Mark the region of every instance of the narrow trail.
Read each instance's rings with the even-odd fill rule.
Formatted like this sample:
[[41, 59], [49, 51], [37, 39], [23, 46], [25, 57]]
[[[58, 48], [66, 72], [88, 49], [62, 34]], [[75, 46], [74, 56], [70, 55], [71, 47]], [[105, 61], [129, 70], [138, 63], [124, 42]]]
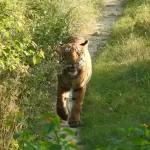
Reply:
[[90, 43], [89, 46], [89, 50], [92, 57], [94, 54], [98, 49], [98, 48], [103, 46], [108, 42], [110, 33], [111, 33], [111, 30], [114, 26], [120, 17], [123, 11], [123, 9], [122, 5], [124, 1], [125, 0], [104, 0], [104, 6], [101, 12], [102, 13], [100, 19], [99, 19], [95, 28], [89, 39]]
[[[92, 57], [93, 57], [95, 52], [101, 47], [103, 46], [108, 42], [110, 33], [111, 33], [111, 30], [114, 26], [120, 17], [123, 11], [123, 9], [122, 5], [124, 1], [125, 0], [104, 0], [104, 6], [102, 10], [101, 11], [101, 15], [94, 30], [93, 29], [93, 33], [90, 33], [90, 35], [89, 42], [90, 40], [89, 47], [89, 51]], [[74, 130], [75, 134], [74, 136], [68, 136], [68, 138], [67, 139], [72, 141], [78, 145], [81, 150], [82, 150], [84, 146], [82, 144], [80, 141], [79, 133], [81, 128], [72, 128], [70, 129]], [[62, 128], [65, 127], [69, 128], [67, 122], [63, 122], [62, 124]]]

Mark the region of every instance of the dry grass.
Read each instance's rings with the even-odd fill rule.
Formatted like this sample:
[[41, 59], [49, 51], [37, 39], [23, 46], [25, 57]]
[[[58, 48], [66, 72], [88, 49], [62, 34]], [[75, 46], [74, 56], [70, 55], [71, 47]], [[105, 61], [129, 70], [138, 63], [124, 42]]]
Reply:
[[12, 77], [12, 75], [7, 73], [7, 77], [6, 74], [5, 72], [5, 74], [1, 74], [0, 79], [1, 79], [0, 90], [0, 101], [1, 99], [0, 106], [0, 143], [1, 150], [5, 149], [9, 149], [10, 146], [11, 148], [11, 142], [14, 131], [16, 131], [20, 129], [20, 126], [18, 125], [17, 118], [16, 114], [19, 112], [19, 108], [17, 104], [16, 104], [18, 100], [18, 96], [20, 93], [20, 83], [21, 85], [20, 79], [20, 75], [18, 74], [15, 75], [15, 77]]

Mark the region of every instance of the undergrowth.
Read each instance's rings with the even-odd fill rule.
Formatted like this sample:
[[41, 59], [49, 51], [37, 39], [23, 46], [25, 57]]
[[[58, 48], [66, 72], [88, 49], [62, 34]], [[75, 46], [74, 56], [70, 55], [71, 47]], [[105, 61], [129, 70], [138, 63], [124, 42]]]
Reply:
[[[101, 5], [101, 0], [83, 0], [79, 1], [75, 0], [35, 0], [11, 0], [3, 1], [0, 1], [0, 100], [0, 148], [3, 150], [15, 149], [12, 143], [12, 136], [15, 131], [19, 131], [22, 127], [18, 125], [16, 113], [20, 113], [24, 115], [24, 119], [28, 121], [29, 123], [28, 129], [35, 134], [39, 132], [42, 126], [38, 120], [41, 114], [50, 111], [55, 111], [56, 87], [57, 79], [57, 56], [55, 52], [56, 46], [63, 38], [72, 35], [80, 35], [86, 37], [87, 33], [94, 27], [99, 10], [98, 5]], [[8, 127], [5, 123], [12, 118], [12, 125]]]
[[[63, 150], [61, 149], [68, 150], [79, 150], [79, 148], [75, 143], [75, 142], [66, 138], [70, 135], [74, 135], [74, 133], [71, 129], [67, 128], [60, 128], [60, 119], [59, 117], [54, 115], [54, 114], [50, 112], [45, 114], [44, 114], [40, 117], [39, 122], [43, 122], [44, 125], [41, 131], [36, 134], [31, 133], [28, 129], [28, 122], [24, 120], [22, 115], [20, 114], [18, 114], [18, 123], [20, 123], [23, 127], [24, 125], [24, 129], [19, 132], [14, 133], [13, 137], [12, 144], [17, 150], [39, 150], [37, 149], [44, 150]], [[10, 123], [9, 125], [11, 125]]]

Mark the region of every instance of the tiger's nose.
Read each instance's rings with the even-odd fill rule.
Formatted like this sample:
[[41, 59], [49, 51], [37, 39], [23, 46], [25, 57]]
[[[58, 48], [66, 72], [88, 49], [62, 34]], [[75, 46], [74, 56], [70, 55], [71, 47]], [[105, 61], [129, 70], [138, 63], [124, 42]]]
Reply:
[[75, 70], [75, 66], [73, 64], [70, 68], [71, 70]]

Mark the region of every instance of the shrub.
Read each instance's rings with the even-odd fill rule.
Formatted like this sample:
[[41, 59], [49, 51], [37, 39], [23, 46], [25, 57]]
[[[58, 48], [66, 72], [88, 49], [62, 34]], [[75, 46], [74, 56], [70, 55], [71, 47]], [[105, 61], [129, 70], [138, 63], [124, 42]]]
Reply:
[[51, 110], [55, 111], [55, 98], [57, 78], [56, 72], [57, 68], [57, 56], [55, 52], [57, 43], [67, 36], [74, 35], [80, 35], [85, 36], [94, 27], [93, 25], [96, 21], [97, 11], [95, 6], [101, 4], [101, 1], [97, 0], [92, 1], [90, 0], [81, 0], [80, 2], [76, 0], [71, 1], [69, 0], [36, 0], [38, 1], [30, 0], [9, 0], [0, 2], [0, 73], [0, 98], [2, 98], [1, 103], [0, 101], [1, 111], [0, 120], [3, 120], [0, 124], [1, 139], [0, 140], [0, 147], [7, 150], [11, 148], [11, 140], [13, 133], [17, 128], [18, 125], [15, 120], [16, 116], [14, 114], [14, 125], [7, 127], [6, 125], [6, 121], [9, 116], [18, 112], [22, 113], [27, 120], [31, 122], [28, 127], [33, 132], [38, 132], [40, 126], [38, 120], [40, 114]]
[[[107, 149], [116, 150], [146, 150], [150, 149], [150, 130], [149, 130], [147, 125], [146, 124], [142, 124], [138, 127], [131, 127], [124, 129], [126, 128], [121, 128], [115, 129], [116, 136], [115, 134], [114, 137], [108, 138], [107, 143], [104, 144], [98, 148], [95, 149], [98, 150], [109, 150]], [[125, 144], [128, 143], [128, 146]]]
[[[47, 113], [41, 116], [41, 120], [45, 121], [45, 124], [43, 129], [42, 132], [37, 135], [33, 135], [29, 130], [25, 129], [20, 132], [14, 134], [13, 136], [14, 140], [13, 139], [12, 143], [16, 149], [23, 150], [35, 150], [39, 149], [44, 150], [55, 150], [53, 149], [60, 150], [64, 149], [69, 150], [79, 150], [78, 145], [77, 147], [73, 140], [67, 140], [68, 135], [74, 135], [74, 133], [71, 129], [65, 128], [60, 129], [59, 124], [60, 124], [60, 120], [58, 116], [56, 116], [51, 113]], [[28, 123], [23, 120], [21, 121], [22, 125], [28, 125], [26, 124]], [[43, 137], [43, 138], [40, 137], [44, 136]]]

